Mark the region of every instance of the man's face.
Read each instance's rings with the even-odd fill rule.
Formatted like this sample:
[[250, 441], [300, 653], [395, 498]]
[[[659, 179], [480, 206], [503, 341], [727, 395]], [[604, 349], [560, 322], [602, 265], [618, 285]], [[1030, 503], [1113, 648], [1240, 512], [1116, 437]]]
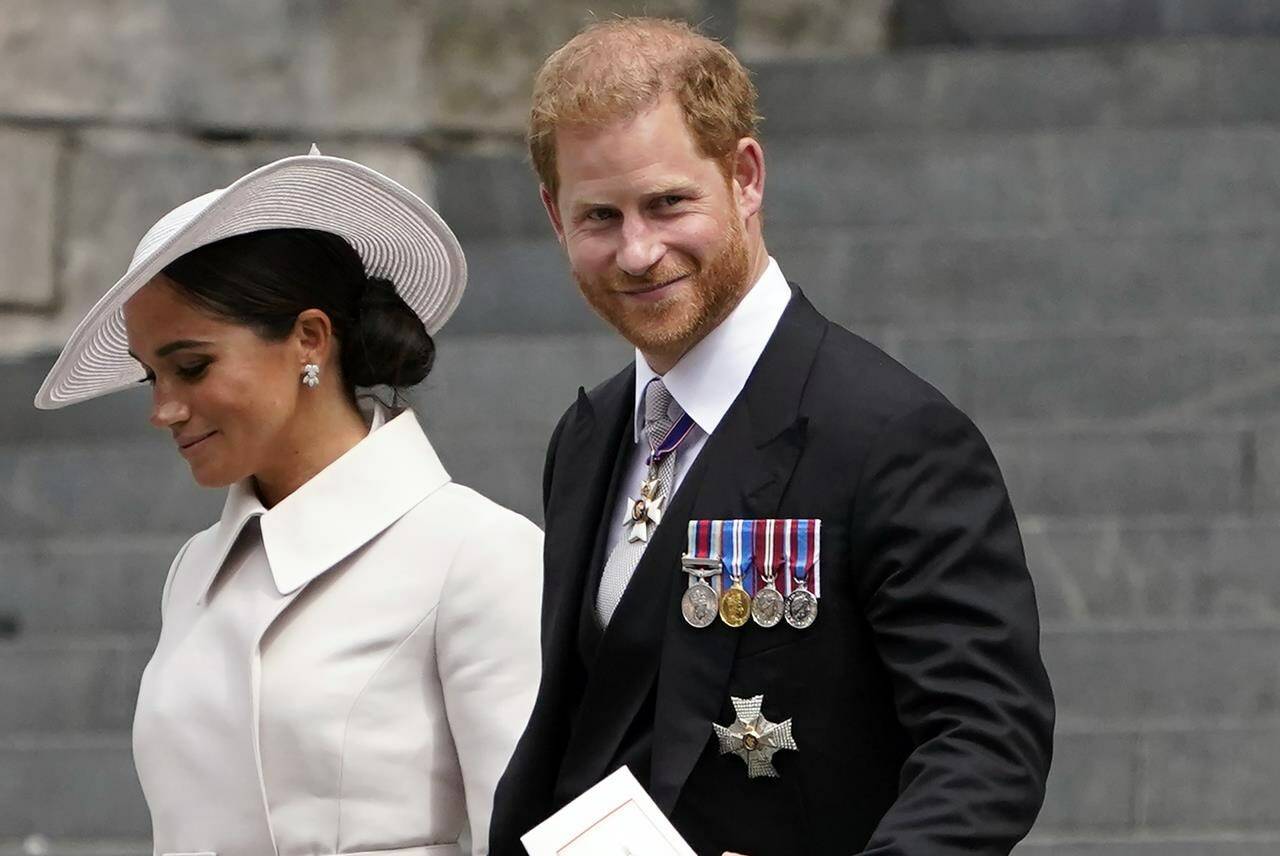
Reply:
[[715, 160], [701, 155], [674, 98], [664, 96], [653, 108], [633, 118], [602, 128], [557, 130], [556, 153], [560, 186], [554, 201], [544, 192], [544, 202], [567, 252], [574, 277], [590, 305], [645, 355], [655, 370], [664, 371], [725, 318], [748, 287], [750, 264], [743, 221], [733, 188]]

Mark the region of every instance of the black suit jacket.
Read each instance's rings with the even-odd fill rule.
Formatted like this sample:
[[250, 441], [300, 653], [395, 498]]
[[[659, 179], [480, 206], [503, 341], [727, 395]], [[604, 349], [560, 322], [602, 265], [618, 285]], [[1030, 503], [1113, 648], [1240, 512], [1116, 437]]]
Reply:
[[[563, 416], [551, 439], [544, 478], [546, 524], [543, 629], [544, 674], [533, 714], [496, 795], [490, 842], [494, 856], [522, 854], [519, 836], [621, 764], [627, 764], [698, 853], [936, 856], [1008, 853], [1038, 815], [1050, 759], [1054, 708], [1041, 657], [1036, 605], [1012, 508], [996, 462], [976, 427], [941, 394], [872, 345], [823, 318], [797, 290], [741, 393], [692, 465], [654, 534], [606, 632], [593, 642], [581, 625], [592, 613], [583, 604], [619, 527], [601, 526], [632, 434], [634, 371], [629, 367], [576, 402]], [[687, 579], [680, 567], [688, 519], [822, 518], [822, 590], [819, 617], [810, 629], [685, 625], [678, 604]], [[749, 779], [741, 758], [719, 755], [711, 724], [734, 721], [730, 698], [761, 695], [769, 720], [791, 718], [798, 749], [773, 756], [781, 777]]]

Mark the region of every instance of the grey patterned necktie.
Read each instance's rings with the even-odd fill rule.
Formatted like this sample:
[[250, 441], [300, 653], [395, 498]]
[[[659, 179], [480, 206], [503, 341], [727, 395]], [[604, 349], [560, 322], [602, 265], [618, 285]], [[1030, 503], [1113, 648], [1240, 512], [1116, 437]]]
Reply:
[[[596, 605], [596, 613], [602, 627], [607, 626], [644, 552], [656, 523], [630, 518], [624, 521], [610, 521], [610, 528], [621, 529], [620, 538], [609, 555], [602, 574]], [[647, 385], [644, 396], [644, 436], [651, 451], [663, 440], [684, 413], [659, 378], [655, 378]], [[656, 468], [656, 473], [658, 516], [664, 505], [669, 503], [674, 485], [676, 451], [664, 456]], [[634, 509], [637, 503], [634, 499], [628, 508]], [[635, 486], [624, 486], [629, 490], [636, 490]]]

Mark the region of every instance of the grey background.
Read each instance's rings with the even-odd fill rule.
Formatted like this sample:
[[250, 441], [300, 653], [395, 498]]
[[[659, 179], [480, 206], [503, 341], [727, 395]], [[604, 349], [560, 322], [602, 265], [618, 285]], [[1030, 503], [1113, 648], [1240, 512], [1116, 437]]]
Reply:
[[[950, 394], [987, 432], [1010, 484], [1037, 586], [1060, 719], [1048, 801], [1022, 855], [1235, 856], [1280, 852], [1280, 368], [1280, 3], [1242, 0], [945, 0], [895, 3], [888, 0], [674, 0], [644, 4], [650, 12], [683, 15], [730, 39], [756, 73], [765, 116], [767, 244], [784, 269], [828, 315], [874, 340]], [[454, 477], [538, 519], [537, 490], [545, 437], [574, 392], [621, 367], [629, 352], [581, 303], [546, 225], [519, 140], [531, 70], [585, 18], [582, 2], [0, 0], [0, 756], [0, 853], [147, 853], [148, 821], [131, 764], [128, 734], [137, 682], [157, 633], [159, 587], [177, 544], [216, 517], [222, 496], [196, 488], [166, 438], [149, 434], [141, 389], [54, 413], [35, 413], [29, 401], [68, 328], [124, 268], [140, 233], [173, 205], [310, 144], [378, 167], [431, 198], [457, 231], [471, 262], [471, 285], [460, 312], [439, 339], [439, 368], [412, 397]], [[617, 2], [590, 4], [599, 15], [641, 7]]]

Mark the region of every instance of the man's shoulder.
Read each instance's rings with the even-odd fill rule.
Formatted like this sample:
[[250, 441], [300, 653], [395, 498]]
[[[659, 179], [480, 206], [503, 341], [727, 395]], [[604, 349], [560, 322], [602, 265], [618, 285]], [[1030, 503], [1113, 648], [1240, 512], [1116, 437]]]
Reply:
[[816, 355], [805, 394], [806, 404], [835, 415], [876, 421], [889, 420], [929, 405], [941, 405], [951, 409], [955, 407], [941, 391], [872, 342], [828, 319], [825, 335]]

